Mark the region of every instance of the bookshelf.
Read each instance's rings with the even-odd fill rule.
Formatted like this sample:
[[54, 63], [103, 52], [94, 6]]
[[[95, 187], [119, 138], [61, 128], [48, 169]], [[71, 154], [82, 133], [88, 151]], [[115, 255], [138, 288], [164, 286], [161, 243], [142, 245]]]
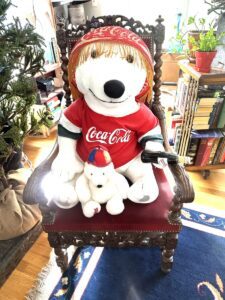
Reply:
[[[217, 169], [225, 169], [225, 159], [221, 162], [225, 154], [225, 131], [225, 126], [217, 128], [221, 111], [225, 109], [225, 94], [222, 87], [225, 85], [225, 70], [214, 69], [209, 73], [201, 73], [195, 70], [194, 65], [185, 60], [179, 61], [179, 78], [176, 96], [175, 109], [178, 115], [177, 119], [174, 124], [176, 133], [174, 133], [174, 147], [179, 156], [184, 157], [188, 157], [192, 154], [194, 155], [190, 158], [191, 164], [186, 163], [185, 168], [190, 171], [200, 171], [205, 179], [209, 176], [210, 170]], [[209, 142], [210, 138], [212, 143], [211, 147], [207, 143], [208, 150], [208, 154], [203, 153], [207, 159], [203, 162], [198, 151], [200, 151], [200, 144], [205, 140]], [[224, 96], [210, 96], [205, 98], [201, 96], [204, 90], [206, 91], [208, 87], [213, 90], [219, 89], [221, 86], [221, 94]], [[193, 135], [193, 131], [202, 132], [203, 136], [198, 141], [195, 148], [193, 147], [195, 152], [191, 152], [190, 149], [194, 140]], [[216, 157], [220, 157], [219, 163], [212, 155], [216, 156], [217, 150], [218, 149], [224, 154]], [[214, 144], [217, 138], [217, 144], [214, 148], [214, 153], [210, 152]], [[224, 146], [220, 145], [223, 139], [224, 143]], [[198, 164], [199, 160], [202, 162]], [[221, 150], [223, 146], [224, 150]]]
[[[42, 126], [38, 132], [29, 136], [41, 138], [47, 138], [50, 133], [52, 128], [54, 128], [58, 121], [60, 117], [64, 101], [64, 91], [61, 82], [62, 82], [61, 73], [61, 63], [54, 63], [52, 64], [46, 64], [44, 67], [44, 72], [40, 72], [34, 75], [34, 79], [36, 80], [39, 78], [50, 78], [54, 81], [53, 87], [54, 85], [54, 90], [47, 92], [41, 89], [38, 90], [36, 105], [34, 109], [38, 111], [42, 107], [46, 106], [47, 110], [51, 112], [53, 117], [52, 126], [49, 130], [46, 126]], [[59, 82], [55, 82], [56, 79]]]
[[44, 66], [44, 70], [43, 72], [39, 72], [33, 76], [35, 77], [33, 78], [36, 78], [47, 75], [47, 74], [52, 72], [61, 67], [61, 64], [59, 63], [55, 63], [51, 64], [47, 64]]

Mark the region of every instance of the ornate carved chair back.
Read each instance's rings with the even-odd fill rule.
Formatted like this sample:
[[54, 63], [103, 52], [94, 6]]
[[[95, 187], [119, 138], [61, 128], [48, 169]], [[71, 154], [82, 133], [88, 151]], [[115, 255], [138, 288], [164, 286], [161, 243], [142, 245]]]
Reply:
[[128, 29], [134, 32], [140, 36], [144, 41], [148, 47], [154, 61], [154, 83], [153, 87], [154, 95], [154, 100], [155, 104], [159, 105], [160, 92], [161, 80], [160, 82], [161, 72], [161, 68], [162, 64], [161, 60], [162, 50], [162, 44], [164, 40], [165, 32], [165, 27], [161, 24], [163, 20], [160, 15], [156, 21], [157, 22], [157, 26], [149, 25], [144, 26], [140, 21], [135, 21], [133, 18], [129, 19], [123, 16], [119, 15], [115, 15], [111, 16], [94, 17], [89, 21], [82, 25], [80, 25], [76, 28], [71, 25], [65, 26], [65, 22], [61, 21], [58, 22], [57, 41], [61, 51], [62, 66], [63, 74], [64, 86], [66, 102], [66, 106], [69, 106], [73, 100], [71, 96], [71, 90], [69, 81], [68, 76], [68, 58], [75, 44], [79, 38], [89, 31], [93, 29], [105, 26], [120, 26]]

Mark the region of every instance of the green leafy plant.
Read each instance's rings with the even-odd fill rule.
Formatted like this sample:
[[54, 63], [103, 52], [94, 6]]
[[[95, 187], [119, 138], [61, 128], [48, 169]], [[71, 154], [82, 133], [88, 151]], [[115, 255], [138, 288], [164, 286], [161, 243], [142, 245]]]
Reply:
[[224, 32], [217, 36], [214, 31], [214, 28], [213, 23], [209, 24], [209, 28], [207, 31], [205, 28], [206, 23], [206, 19], [202, 18], [200, 18], [197, 22], [196, 17], [190, 17], [188, 21], [188, 25], [190, 25], [194, 24], [195, 27], [198, 32], [199, 30], [199, 37], [200, 38], [196, 39], [192, 36], [189, 37], [189, 42], [191, 43], [192, 47], [192, 51], [199, 51], [206, 52], [215, 51], [216, 47], [220, 45], [222, 45], [221, 40], [221, 39], [225, 34], [225, 32]]
[[[186, 26], [183, 25], [181, 29], [176, 35], [173, 39], [175, 42], [176, 48], [180, 49], [181, 50], [177, 53], [182, 53], [186, 56], [190, 55], [190, 50], [193, 51], [202, 51], [206, 52], [215, 50], [217, 46], [222, 45], [221, 40], [222, 37], [225, 36], [225, 32], [221, 33], [220, 35], [216, 35], [214, 29], [214, 24], [213, 22], [209, 24], [208, 29], [206, 29], [206, 19], [202, 18], [196, 19], [196, 16], [192, 16], [188, 18], [187, 26], [187, 30], [185, 31], [182, 29]], [[199, 32], [199, 36], [196, 40], [196, 38], [192, 36], [188, 36], [188, 32], [194, 31]], [[187, 49], [188, 41], [190, 46], [191, 44], [191, 49]]]
[[7, 187], [7, 181], [4, 166], [10, 156], [20, 148], [25, 138], [29, 133], [37, 131], [42, 125], [51, 126], [51, 115], [47, 110], [43, 109], [36, 113], [33, 109], [33, 105], [36, 101], [37, 91], [36, 83], [33, 77], [37, 72], [42, 72], [44, 64], [44, 52], [43, 48], [44, 42], [42, 37], [36, 33], [33, 26], [28, 23], [23, 27], [18, 18], [14, 18], [12, 22], [8, 25], [6, 17], [7, 11], [11, 5], [11, 0], [0, 0], [0, 186]]
[[[175, 53], [180, 54], [184, 53], [185, 49], [185, 46], [187, 42], [187, 39], [185, 38], [186, 32], [184, 34], [181, 30], [180, 32], [177, 32], [175, 36], [170, 39], [170, 43], [169, 52], [171, 53]], [[174, 29], [177, 30], [177, 28], [175, 25]]]

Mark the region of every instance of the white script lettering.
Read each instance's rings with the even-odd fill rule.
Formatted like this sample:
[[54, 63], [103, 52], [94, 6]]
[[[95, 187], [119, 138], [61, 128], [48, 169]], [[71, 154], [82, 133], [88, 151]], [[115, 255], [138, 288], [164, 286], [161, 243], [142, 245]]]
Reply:
[[115, 130], [111, 132], [101, 131], [97, 131], [96, 127], [90, 127], [86, 135], [86, 140], [89, 142], [98, 142], [104, 144], [109, 144], [124, 143], [129, 142], [131, 134], [131, 130], [127, 130], [122, 128], [115, 129]]

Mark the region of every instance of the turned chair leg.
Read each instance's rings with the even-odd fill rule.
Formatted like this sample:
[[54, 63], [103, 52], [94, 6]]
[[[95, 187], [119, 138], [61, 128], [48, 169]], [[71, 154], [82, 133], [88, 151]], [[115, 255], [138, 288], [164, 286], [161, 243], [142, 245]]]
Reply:
[[164, 273], [168, 273], [171, 271], [173, 263], [173, 257], [176, 247], [178, 238], [178, 234], [172, 234], [170, 233], [166, 235], [166, 245], [163, 250], [162, 252], [162, 256], [161, 269]]
[[61, 269], [62, 273], [68, 268], [68, 257], [66, 249], [64, 249], [60, 247], [55, 247], [54, 250], [56, 256], [56, 260], [58, 267], [62, 268]]

